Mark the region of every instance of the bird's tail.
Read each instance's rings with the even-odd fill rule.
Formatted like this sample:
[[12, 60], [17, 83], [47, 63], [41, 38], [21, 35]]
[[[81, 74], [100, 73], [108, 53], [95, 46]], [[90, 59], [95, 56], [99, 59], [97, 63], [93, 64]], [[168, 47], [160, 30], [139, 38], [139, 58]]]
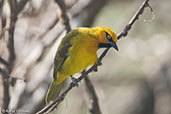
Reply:
[[52, 101], [53, 101], [59, 96], [62, 85], [62, 83], [61, 83], [57, 85], [55, 80], [54, 79], [51, 83], [51, 84], [46, 95], [46, 104], [48, 104]]

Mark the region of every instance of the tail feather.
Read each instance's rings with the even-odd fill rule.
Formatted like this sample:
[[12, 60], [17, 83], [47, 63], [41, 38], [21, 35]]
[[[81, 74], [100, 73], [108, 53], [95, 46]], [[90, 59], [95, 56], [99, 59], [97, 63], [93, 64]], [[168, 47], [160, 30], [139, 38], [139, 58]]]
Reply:
[[54, 100], [59, 96], [62, 85], [62, 83], [61, 83], [57, 85], [55, 81], [53, 80], [51, 83], [51, 84], [46, 95], [46, 104], [48, 104], [52, 101]]

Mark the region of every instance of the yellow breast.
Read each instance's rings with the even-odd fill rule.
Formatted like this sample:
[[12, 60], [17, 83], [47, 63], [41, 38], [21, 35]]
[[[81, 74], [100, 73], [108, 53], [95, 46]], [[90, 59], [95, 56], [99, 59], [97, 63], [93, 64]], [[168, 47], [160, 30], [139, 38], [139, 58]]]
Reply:
[[82, 40], [73, 39], [73, 41], [71, 41], [71, 44], [73, 44], [69, 50], [69, 55], [67, 59], [63, 65], [62, 70], [61, 68], [61, 73], [65, 74], [71, 76], [69, 75], [74, 75], [76, 73], [80, 72], [88, 66], [94, 64], [97, 60], [97, 55], [96, 53], [98, 49], [97, 47], [98, 43], [95, 38], [87, 38], [83, 39], [82, 37]]

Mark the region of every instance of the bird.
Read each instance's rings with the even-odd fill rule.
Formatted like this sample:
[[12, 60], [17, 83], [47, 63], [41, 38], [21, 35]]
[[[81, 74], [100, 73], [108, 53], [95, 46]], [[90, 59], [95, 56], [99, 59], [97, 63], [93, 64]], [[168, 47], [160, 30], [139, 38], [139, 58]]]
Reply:
[[97, 26], [99, 27], [79, 27], [70, 31], [64, 36], [57, 49], [56, 54], [54, 60], [53, 79], [50, 85], [46, 94], [46, 99], [45, 97], [46, 104], [48, 104], [54, 100], [59, 96], [62, 85], [64, 81], [67, 77], [71, 77], [73, 83], [77, 85], [78, 80], [77, 79], [73, 77], [73, 75], [82, 71], [89, 66], [95, 64], [98, 60], [97, 51], [102, 48], [108, 48], [112, 47], [116, 50], [118, 51], [119, 50], [117, 44], [116, 44], [118, 39], [116, 33], [111, 29], [107, 27], [101, 26]]

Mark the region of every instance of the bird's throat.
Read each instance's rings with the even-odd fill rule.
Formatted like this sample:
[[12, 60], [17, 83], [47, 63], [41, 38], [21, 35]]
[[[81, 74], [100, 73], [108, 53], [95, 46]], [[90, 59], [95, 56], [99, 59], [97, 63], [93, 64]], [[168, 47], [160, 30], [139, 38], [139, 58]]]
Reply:
[[112, 46], [110, 44], [106, 43], [99, 43], [99, 48], [110, 48]]

